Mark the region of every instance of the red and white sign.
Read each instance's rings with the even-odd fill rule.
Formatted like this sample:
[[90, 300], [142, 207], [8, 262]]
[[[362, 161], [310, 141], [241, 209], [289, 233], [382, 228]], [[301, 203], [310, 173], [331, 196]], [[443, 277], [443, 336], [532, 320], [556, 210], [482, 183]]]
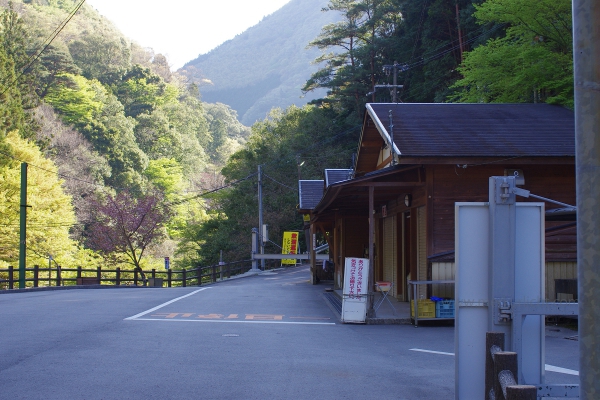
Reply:
[[368, 292], [369, 260], [364, 258], [346, 258], [345, 263], [345, 268], [343, 292], [342, 311], [342, 322], [364, 323], [366, 318], [366, 312]]

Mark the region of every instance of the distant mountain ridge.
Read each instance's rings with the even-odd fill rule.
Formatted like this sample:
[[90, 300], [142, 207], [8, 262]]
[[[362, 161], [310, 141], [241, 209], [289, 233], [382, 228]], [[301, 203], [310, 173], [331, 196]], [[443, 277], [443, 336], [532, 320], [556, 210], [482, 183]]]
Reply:
[[247, 126], [258, 120], [262, 120], [273, 107], [285, 108], [293, 104], [300, 106], [314, 99], [325, 96], [325, 91], [308, 93], [304, 98], [300, 89], [317, 67], [310, 63], [320, 54], [318, 49], [306, 49], [308, 43], [316, 38], [324, 25], [336, 21], [340, 18], [337, 12], [323, 12], [322, 8], [327, 6], [329, 0], [292, 0], [276, 12], [266, 17], [262, 21], [211, 51], [185, 64], [179, 71], [195, 82], [199, 84], [202, 101], [210, 103], [220, 102], [229, 105], [238, 112], [239, 120]]

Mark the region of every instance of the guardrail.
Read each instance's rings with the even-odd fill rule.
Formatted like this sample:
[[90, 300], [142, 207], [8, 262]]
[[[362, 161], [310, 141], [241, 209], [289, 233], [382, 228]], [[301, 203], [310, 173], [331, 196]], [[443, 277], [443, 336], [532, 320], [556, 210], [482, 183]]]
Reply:
[[[144, 284], [138, 271], [124, 270], [120, 268], [108, 269], [99, 267], [95, 269], [85, 269], [81, 267], [73, 268], [64, 268], [59, 266], [55, 268], [45, 268], [37, 266], [25, 269], [25, 287], [41, 287], [95, 284], [119, 286], [138, 286]], [[249, 271], [252, 267], [252, 260], [244, 260], [216, 265], [187, 269], [158, 271], [154, 269], [147, 271], [143, 271], [151, 285], [160, 287], [164, 286], [169, 287], [180, 286], [184, 287], [216, 282]], [[0, 270], [0, 290], [19, 288], [19, 269], [11, 266]], [[265, 269], [272, 269], [280, 266], [278, 262], [269, 260], [265, 265]]]

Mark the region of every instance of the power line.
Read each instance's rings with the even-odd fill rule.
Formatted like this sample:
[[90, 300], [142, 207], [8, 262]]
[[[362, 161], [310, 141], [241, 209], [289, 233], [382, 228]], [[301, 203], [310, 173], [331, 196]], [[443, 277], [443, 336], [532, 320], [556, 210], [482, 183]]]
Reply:
[[0, 95], [2, 95], [22, 77], [41, 56], [43, 53], [50, 45], [58, 35], [82, 6], [85, 2], [85, 0], [81, 0], [81, 2], [70, 12], [68, 16], [52, 33], [41, 45], [41, 49], [32, 55], [27, 62], [20, 72], [5, 88]]

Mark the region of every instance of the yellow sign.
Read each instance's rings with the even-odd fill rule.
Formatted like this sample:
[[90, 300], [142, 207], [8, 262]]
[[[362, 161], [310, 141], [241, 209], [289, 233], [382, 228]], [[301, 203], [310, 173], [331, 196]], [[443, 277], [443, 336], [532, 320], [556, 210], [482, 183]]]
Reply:
[[[299, 232], [284, 232], [282, 250], [282, 254], [298, 254], [299, 242]], [[283, 259], [281, 264], [296, 264], [296, 259]]]

